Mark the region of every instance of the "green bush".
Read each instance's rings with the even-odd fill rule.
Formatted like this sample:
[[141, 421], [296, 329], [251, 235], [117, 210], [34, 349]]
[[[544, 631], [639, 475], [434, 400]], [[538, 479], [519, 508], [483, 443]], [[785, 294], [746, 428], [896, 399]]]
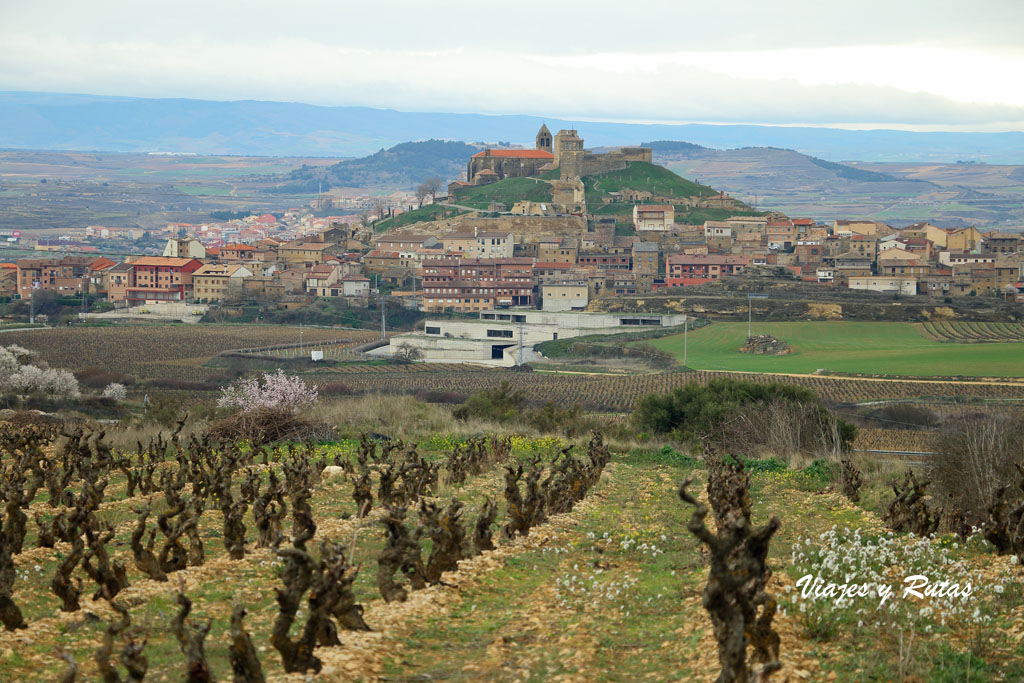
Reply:
[[730, 379], [716, 379], [705, 385], [691, 383], [668, 394], [649, 394], [638, 401], [632, 420], [639, 430], [666, 435], [685, 441], [714, 438], [729, 452], [749, 452], [757, 447], [780, 442], [778, 436], [788, 437], [791, 443], [785, 447], [800, 450], [825, 449], [835, 451], [849, 450], [856, 435], [856, 428], [833, 415], [812, 391], [791, 384], [779, 383], [764, 384]]
[[471, 396], [464, 404], [453, 411], [453, 415], [458, 419], [465, 420], [472, 418], [484, 419], [499, 422], [507, 422], [519, 419], [526, 401], [525, 392], [514, 388], [508, 381], [504, 381], [497, 387], [482, 390]]

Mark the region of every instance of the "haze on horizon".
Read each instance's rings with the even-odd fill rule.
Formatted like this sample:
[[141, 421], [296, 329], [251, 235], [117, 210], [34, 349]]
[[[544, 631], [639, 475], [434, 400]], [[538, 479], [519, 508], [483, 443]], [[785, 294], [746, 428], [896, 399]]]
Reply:
[[294, 101], [326, 105], [358, 105], [412, 111], [537, 114], [582, 120], [746, 123], [975, 131], [1024, 130], [1024, 90], [1013, 80], [1024, 71], [1024, 4], [1017, 0], [960, 1], [870, 0], [838, 6], [807, 0], [704, 3], [645, 0], [600, 7], [577, 0], [555, 3], [525, 0], [508, 9], [452, 0], [339, 3], [321, 0], [230, 2], [183, 0], [162, 6], [119, 0], [38, 3], [0, 0], [0, 89], [130, 96]]

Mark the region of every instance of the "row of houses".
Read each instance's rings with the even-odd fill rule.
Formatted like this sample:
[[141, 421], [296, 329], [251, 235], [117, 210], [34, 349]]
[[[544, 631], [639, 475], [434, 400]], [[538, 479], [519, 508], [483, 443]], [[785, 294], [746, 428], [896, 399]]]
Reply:
[[[130, 306], [161, 302], [217, 302], [236, 294], [311, 294], [324, 297], [365, 296], [369, 294], [369, 279], [362, 275], [358, 254], [345, 254], [338, 244], [300, 240], [291, 242], [263, 240], [253, 245], [231, 244], [218, 248], [205, 246], [196, 239], [170, 239], [162, 256], [133, 256], [120, 263], [104, 257], [73, 255], [23, 259], [0, 269], [0, 292], [10, 296], [27, 297], [40, 290], [54, 292], [62, 296], [74, 296], [86, 292], [103, 296], [111, 303]], [[3, 289], [8, 280], [13, 286]]]

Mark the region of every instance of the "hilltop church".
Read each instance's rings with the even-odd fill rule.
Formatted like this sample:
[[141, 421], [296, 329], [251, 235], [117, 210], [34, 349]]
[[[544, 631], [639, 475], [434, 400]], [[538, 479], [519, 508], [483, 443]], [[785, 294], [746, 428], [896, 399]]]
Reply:
[[560, 180], [574, 180], [586, 175], [625, 168], [629, 162], [635, 161], [651, 163], [652, 159], [652, 149], [643, 147], [624, 147], [604, 153], [596, 153], [585, 150], [583, 140], [575, 129], [561, 130], [553, 137], [546, 125], [542, 125], [536, 136], [535, 149], [487, 149], [472, 156], [467, 164], [467, 185], [483, 185], [511, 177], [530, 177], [558, 168]]

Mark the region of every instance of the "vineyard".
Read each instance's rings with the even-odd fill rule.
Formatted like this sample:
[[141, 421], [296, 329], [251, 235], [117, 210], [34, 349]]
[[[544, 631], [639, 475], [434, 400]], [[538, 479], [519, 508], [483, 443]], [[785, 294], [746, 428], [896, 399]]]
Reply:
[[[57, 328], [5, 333], [5, 343], [19, 345], [38, 352], [52, 366], [78, 370], [93, 367], [129, 374], [141, 379], [168, 377], [179, 379], [200, 381], [218, 373], [217, 369], [202, 367], [214, 356], [225, 351], [246, 348], [255, 349], [299, 343], [299, 328], [264, 325], [203, 325], [136, 326]], [[377, 338], [376, 333], [365, 331], [344, 331], [315, 328], [303, 328], [304, 343], [312, 345], [318, 342], [337, 342], [343, 338], [354, 344], [363, 343]]]
[[[969, 671], [999, 671], [1012, 680], [1024, 675], [1016, 649], [1024, 600], [1018, 567], [1005, 558], [936, 541], [932, 555], [977, 580], [975, 622], [952, 621], [977, 639], [951, 643], [937, 619], [913, 611], [914, 649], [872, 615], [825, 634], [826, 605], [797, 610], [794, 584], [802, 570], [794, 551], [852, 524], [869, 544], [883, 529], [877, 517], [824, 487], [826, 480], [809, 471], [708, 469], [679, 454], [610, 454], [598, 435], [573, 447], [556, 439], [494, 435], [476, 439], [428, 438], [419, 446], [364, 435], [359, 441], [257, 448], [164, 434], [135, 452], [113, 452], [98, 433], [78, 430], [56, 441], [52, 432], [6, 427], [1, 430], [4, 508], [0, 547], [0, 672], [6, 680], [279, 680], [561, 680], [714, 679], [720, 667], [715, 634], [700, 595], [719, 578], [687, 524], [697, 499], [678, 493], [684, 480], [693, 494], [718, 506], [718, 488], [703, 483], [717, 476], [750, 491], [744, 514], [769, 524], [771, 543], [757, 546], [774, 571], [762, 571], [760, 588], [777, 597], [780, 609], [759, 625], [780, 680], [886, 680], [897, 665], [921, 678], [938, 665], [952, 681]], [[902, 535], [886, 540], [889, 556], [909, 558], [900, 548], [926, 542]]]
[[921, 328], [926, 336], [939, 341], [968, 343], [991, 342], [1007, 342], [1024, 341], [1024, 324], [1018, 323], [1000, 322], [936, 321], [922, 323]]
[[467, 373], [444, 367], [431, 371], [417, 364], [410, 369], [376, 368], [371, 371], [337, 372], [315, 375], [317, 381], [342, 381], [351, 391], [408, 394], [420, 392], [443, 392], [467, 397], [480, 389], [494, 387], [505, 381], [526, 392], [529, 400], [537, 402], [551, 401], [563, 405], [579, 404], [590, 410], [606, 412], [629, 412], [638, 398], [649, 393], [665, 393], [691, 382], [706, 383], [716, 377], [731, 377], [764, 383], [777, 382], [792, 383], [811, 389], [825, 401], [841, 403], [926, 397], [969, 400], [984, 399], [1024, 399], [1024, 384], [1009, 382], [999, 383], [853, 379], [819, 376], [798, 376], [703, 372], [608, 376], [602, 375], [522, 373], [486, 370]]

